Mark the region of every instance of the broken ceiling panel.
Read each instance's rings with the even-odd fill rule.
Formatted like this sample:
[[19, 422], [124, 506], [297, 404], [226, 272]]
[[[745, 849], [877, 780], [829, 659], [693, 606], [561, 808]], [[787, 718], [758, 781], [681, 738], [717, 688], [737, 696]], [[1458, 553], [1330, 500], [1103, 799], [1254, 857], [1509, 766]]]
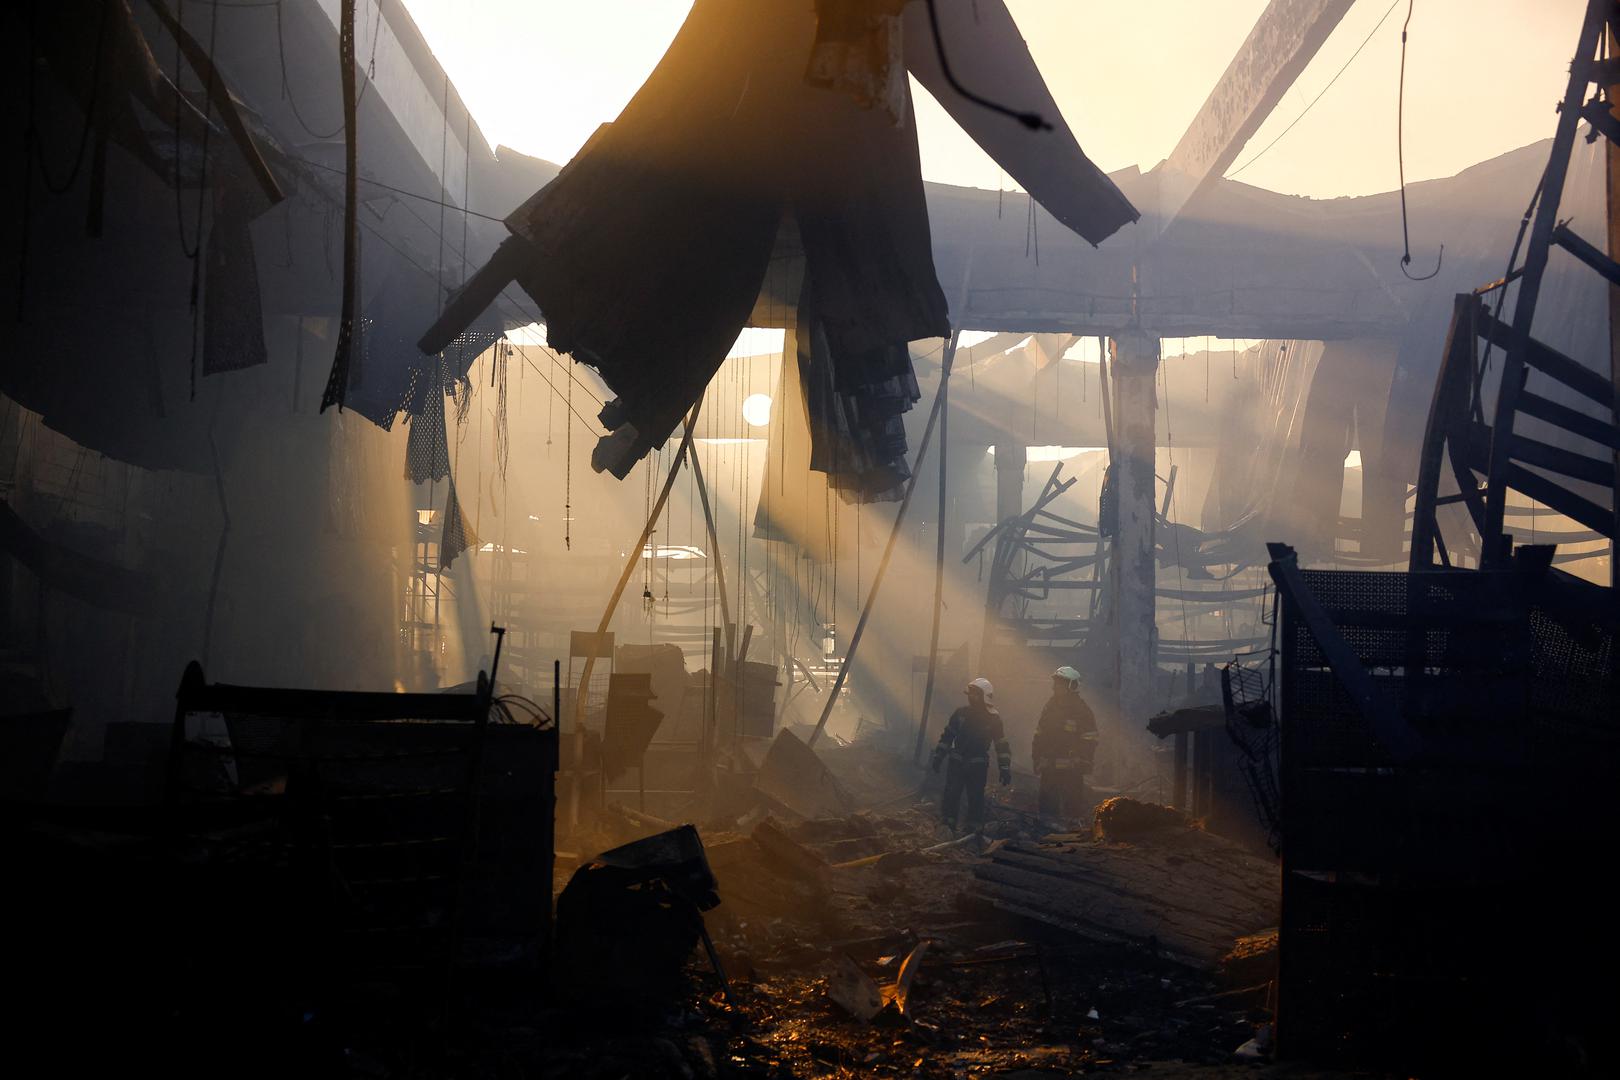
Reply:
[[[937, 44], [930, 30], [930, 5], [912, 2], [904, 13], [906, 63], [911, 72], [962, 128], [1056, 219], [1094, 245], [1141, 216], [1116, 185], [1085, 155], [1053, 99], [1004, 0], [976, 0], [973, 4], [941, 3], [933, 6], [941, 37]], [[938, 58], [943, 47], [951, 72], [964, 87], [1018, 112], [1038, 114], [1052, 128], [1036, 131], [968, 99], [951, 86]]]
[[881, 109], [862, 109], [851, 97], [810, 86], [803, 79], [817, 27], [813, 11], [795, 4], [699, 0], [662, 61], [614, 124], [601, 128], [556, 180], [508, 218], [508, 226], [528, 245], [515, 277], [545, 312], [551, 343], [596, 367], [620, 396], [603, 418], [615, 439], [595, 463], [621, 476], [653, 446], [661, 444], [714, 372], [754, 307], [785, 213], [801, 236], [810, 287], [834, 356], [854, 357], [946, 331], [945, 303], [934, 274], [913, 123], [896, 127]]
[[[556, 179], [506, 219], [514, 239], [464, 287], [420, 344], [431, 353], [514, 278], [542, 308], [552, 345], [597, 368], [618, 396], [600, 416], [609, 431], [592, 464], [620, 476], [668, 436], [711, 377], [743, 326], [808, 324], [818, 373], [833, 376], [827, 410], [812, 409], [816, 467], [841, 472], [847, 459], [861, 471], [835, 484], [868, 499], [893, 488], [906, 474], [904, 433], [898, 418], [916, 400], [906, 343], [948, 332], [947, 306], [935, 272], [908, 81], [894, 78], [894, 40], [923, 36], [927, 49], [907, 41], [905, 63], [942, 77], [929, 25], [894, 20], [901, 2], [796, 4], [785, 0], [698, 0], [660, 64], [613, 124], [603, 126]], [[1018, 177], [1049, 169], [1050, 179], [1029, 178], [1059, 218], [1095, 242], [1136, 216], [1128, 201], [1079, 151], [1003, 7], [987, 4], [985, 38], [963, 62], [967, 73], [1053, 118], [1053, 131], [1033, 132], [979, 105], [950, 102], [949, 108]], [[863, 450], [846, 458], [841, 439]]]

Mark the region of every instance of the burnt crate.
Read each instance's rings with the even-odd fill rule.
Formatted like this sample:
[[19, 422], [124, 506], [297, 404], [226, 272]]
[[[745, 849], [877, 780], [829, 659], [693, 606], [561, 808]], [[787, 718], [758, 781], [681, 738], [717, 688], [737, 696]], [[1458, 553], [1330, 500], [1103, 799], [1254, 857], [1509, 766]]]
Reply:
[[493, 722], [489, 681], [480, 674], [474, 693], [414, 694], [339, 692], [208, 684], [195, 663], [188, 668], [177, 695], [168, 778], [169, 798], [179, 821], [205, 818], [196, 812], [225, 805], [256, 806], [266, 824], [261, 832], [228, 849], [228, 859], [253, 862], [283, 877], [291, 898], [291, 964], [310, 986], [441, 984], [456, 969], [472, 966], [538, 969], [549, 939], [557, 733], [549, 719], [543, 727]]
[[[1400, 761], [1377, 738], [1329, 665], [1326, 653], [1285, 591], [1277, 699], [1282, 730], [1280, 773], [1283, 874], [1278, 1007], [1278, 1047], [1283, 1056], [1367, 1062], [1402, 1068], [1456, 1068], [1470, 1053], [1498, 1064], [1513, 1057], [1548, 1062], [1594, 1041], [1596, 1008], [1613, 1008], [1613, 947], [1601, 901], [1601, 853], [1613, 845], [1616, 733], [1613, 628], [1605, 623], [1608, 594], [1548, 571], [1395, 573], [1300, 571], [1304, 586], [1371, 680], [1374, 690], [1423, 740], [1419, 755]], [[1513, 1021], [1482, 1037], [1484, 1020], [1511, 1006]]]

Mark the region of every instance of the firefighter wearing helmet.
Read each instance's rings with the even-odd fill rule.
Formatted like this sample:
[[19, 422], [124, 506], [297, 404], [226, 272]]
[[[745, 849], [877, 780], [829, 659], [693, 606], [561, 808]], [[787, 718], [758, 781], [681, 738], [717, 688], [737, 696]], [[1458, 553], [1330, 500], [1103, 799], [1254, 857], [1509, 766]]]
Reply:
[[996, 756], [1000, 781], [1003, 786], [1011, 784], [1011, 756], [1000, 714], [993, 705], [993, 685], [982, 677], [971, 681], [965, 689], [968, 704], [955, 710], [947, 722], [932, 756], [932, 769], [937, 773], [948, 763], [941, 803], [942, 818], [953, 830], [957, 828], [962, 799], [966, 797], [966, 827], [976, 829], [983, 824], [989, 753], [993, 747]]
[[1040, 713], [1033, 739], [1032, 758], [1040, 782], [1039, 811], [1045, 818], [1076, 818], [1087, 809], [1084, 777], [1091, 770], [1096, 751], [1097, 725], [1091, 709], [1079, 693], [1080, 675], [1073, 667], [1063, 666], [1052, 673], [1052, 695]]

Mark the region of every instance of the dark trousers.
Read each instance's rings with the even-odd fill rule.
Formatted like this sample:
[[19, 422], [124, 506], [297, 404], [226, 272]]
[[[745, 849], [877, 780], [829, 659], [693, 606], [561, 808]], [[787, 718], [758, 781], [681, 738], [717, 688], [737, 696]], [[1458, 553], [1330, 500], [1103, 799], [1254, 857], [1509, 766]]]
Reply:
[[966, 827], [975, 827], [983, 823], [985, 794], [988, 766], [988, 759], [962, 759], [952, 756], [947, 763], [941, 806], [942, 818], [953, 829], [957, 827], [959, 807], [965, 794], [966, 798]]
[[1086, 808], [1084, 773], [1078, 769], [1062, 768], [1048, 765], [1041, 773], [1038, 803], [1039, 812], [1043, 817], [1058, 818], [1077, 818]]

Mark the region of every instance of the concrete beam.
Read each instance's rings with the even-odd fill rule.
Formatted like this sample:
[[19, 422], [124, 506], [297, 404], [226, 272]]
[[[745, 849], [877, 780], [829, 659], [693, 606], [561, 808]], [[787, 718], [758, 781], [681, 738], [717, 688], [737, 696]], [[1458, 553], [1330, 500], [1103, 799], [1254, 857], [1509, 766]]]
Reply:
[[1116, 455], [1113, 464], [1117, 511], [1117, 531], [1112, 562], [1117, 624], [1119, 716], [1121, 730], [1115, 734], [1119, 764], [1134, 775], [1146, 767], [1146, 722], [1154, 712], [1153, 687], [1155, 668], [1156, 611], [1155, 516], [1156, 509], [1155, 436], [1156, 393], [1155, 377], [1159, 361], [1159, 340], [1136, 334], [1112, 340], [1111, 380], [1114, 397], [1113, 415], [1116, 434]]
[[1003, 442], [995, 445], [994, 452], [996, 476], [997, 508], [996, 516], [998, 522], [1022, 514], [1024, 510], [1024, 490], [1027, 471], [1027, 447], [1022, 444]]
[[1224, 173], [1342, 19], [1354, 0], [1271, 0], [1160, 172], [1158, 226], [1162, 233], [1206, 183]]

